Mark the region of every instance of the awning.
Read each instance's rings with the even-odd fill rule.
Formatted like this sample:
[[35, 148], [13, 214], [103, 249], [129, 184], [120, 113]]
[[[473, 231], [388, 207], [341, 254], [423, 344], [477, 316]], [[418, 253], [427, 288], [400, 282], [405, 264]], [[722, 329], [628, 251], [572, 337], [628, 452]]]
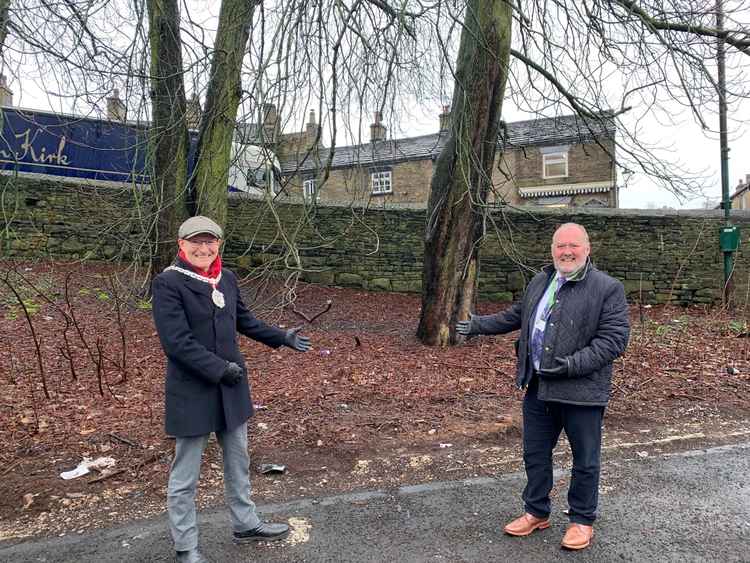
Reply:
[[518, 188], [519, 195], [523, 198], [534, 198], [581, 194], [603, 193], [608, 192], [613, 189], [613, 183], [610, 181], [597, 182], [535, 186]]

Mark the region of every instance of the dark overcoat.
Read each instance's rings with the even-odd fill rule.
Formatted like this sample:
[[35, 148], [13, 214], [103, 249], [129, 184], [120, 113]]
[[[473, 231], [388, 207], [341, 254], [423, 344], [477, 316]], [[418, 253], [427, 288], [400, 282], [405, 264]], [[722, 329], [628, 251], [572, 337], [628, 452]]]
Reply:
[[[537, 396], [541, 400], [592, 406], [606, 406], [610, 398], [613, 361], [625, 351], [629, 338], [629, 322], [627, 301], [622, 283], [597, 269], [588, 260], [582, 276], [574, 280], [569, 280], [561, 287], [549, 316], [543, 338], [540, 368], [555, 367], [557, 357], [568, 357], [571, 363], [571, 377], [540, 378]], [[506, 310], [494, 315], [472, 317], [471, 332], [479, 334], [501, 334], [521, 329], [517, 344], [517, 386], [522, 389], [528, 385], [533, 375], [529, 331], [538, 304], [555, 273], [554, 267], [549, 266], [533, 278], [528, 285], [521, 300]]]
[[[276, 349], [284, 343], [285, 331], [268, 325], [255, 317], [242, 301], [235, 275], [229, 269], [224, 269], [217, 289], [224, 294], [225, 306], [221, 309], [212, 302], [212, 286], [174, 270], [166, 270], [153, 280], [153, 316], [162, 347], [167, 357], [167, 370], [165, 386], [165, 427], [168, 434], [180, 437], [204, 435], [213, 432], [236, 428], [254, 414], [247, 375], [236, 385], [231, 387], [219, 382], [228, 362], [234, 362], [246, 369], [244, 359], [238, 347], [237, 332]], [[187, 270], [192, 268], [179, 259], [175, 265]]]

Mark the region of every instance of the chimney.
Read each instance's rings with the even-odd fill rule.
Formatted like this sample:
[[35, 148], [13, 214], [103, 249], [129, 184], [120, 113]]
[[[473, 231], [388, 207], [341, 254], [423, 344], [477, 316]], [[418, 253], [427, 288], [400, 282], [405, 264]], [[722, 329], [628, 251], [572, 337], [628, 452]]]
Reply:
[[202, 115], [202, 110], [198, 96], [195, 92], [187, 103], [186, 110], [186, 124], [189, 129], [199, 129]]
[[439, 116], [439, 132], [447, 132], [450, 127], [450, 106], [444, 105], [442, 109], [442, 113]]
[[377, 141], [384, 141], [386, 137], [386, 127], [382, 123], [382, 116], [381, 112], [375, 112], [375, 118], [374, 123], [370, 125], [371, 135], [371, 142], [374, 143]]
[[111, 120], [125, 121], [126, 115], [126, 108], [124, 103], [119, 97], [119, 90], [115, 88], [111, 97], [107, 97], [107, 118]]
[[318, 128], [318, 124], [317, 126], [315, 111], [311, 109], [309, 113], [309, 119], [306, 128], [307, 134], [310, 135], [317, 136]]
[[314, 146], [319, 141], [318, 137], [320, 128], [316, 120], [316, 115], [314, 110], [310, 110], [308, 123], [306, 125], [306, 130], [305, 134], [306, 140], [306, 145], [310, 147]]
[[7, 84], [7, 80], [5, 75], [0, 74], [0, 106], [7, 107], [13, 107], [13, 92], [9, 88]]
[[263, 137], [262, 139], [263, 143], [275, 143], [277, 139], [278, 119], [276, 108], [274, 104], [264, 103], [262, 109], [262, 123]]
[[746, 174], [745, 179], [745, 185], [750, 185], [750, 174]]

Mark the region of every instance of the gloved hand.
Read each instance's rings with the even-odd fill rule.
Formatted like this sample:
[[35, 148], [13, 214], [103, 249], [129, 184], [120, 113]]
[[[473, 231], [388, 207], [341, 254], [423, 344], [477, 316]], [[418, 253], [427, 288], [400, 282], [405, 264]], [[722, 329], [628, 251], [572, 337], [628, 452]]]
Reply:
[[549, 368], [543, 368], [539, 370], [539, 375], [543, 378], [564, 378], [572, 376], [572, 365], [569, 357], [555, 357], [556, 366]]
[[284, 342], [285, 345], [299, 352], [306, 352], [310, 350], [311, 346], [309, 337], [297, 334], [301, 331], [302, 327], [297, 327], [292, 329], [287, 330]]
[[467, 336], [472, 334], [471, 327], [473, 320], [475, 315], [471, 314], [469, 320], [462, 320], [457, 322], [456, 327], [456, 332], [463, 336]]
[[220, 382], [228, 386], [233, 386], [239, 383], [244, 375], [244, 370], [237, 364], [233, 362], [228, 362], [226, 367], [222, 375]]

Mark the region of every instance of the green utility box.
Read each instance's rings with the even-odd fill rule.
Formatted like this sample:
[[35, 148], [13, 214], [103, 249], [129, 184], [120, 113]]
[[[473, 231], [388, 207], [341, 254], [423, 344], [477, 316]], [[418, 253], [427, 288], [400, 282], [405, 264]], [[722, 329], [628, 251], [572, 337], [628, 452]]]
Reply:
[[738, 226], [726, 226], [721, 228], [720, 233], [720, 247], [722, 252], [734, 252], [738, 250], [740, 239], [740, 234]]

